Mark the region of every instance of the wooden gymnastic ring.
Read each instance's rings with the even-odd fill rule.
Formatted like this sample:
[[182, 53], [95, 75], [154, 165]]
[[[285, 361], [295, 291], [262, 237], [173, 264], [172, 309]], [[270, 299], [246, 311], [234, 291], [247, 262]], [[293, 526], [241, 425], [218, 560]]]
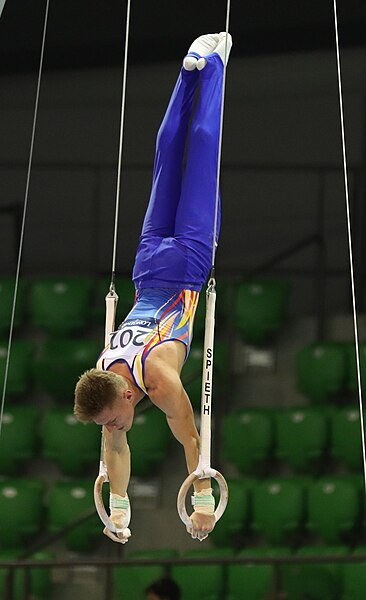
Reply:
[[109, 517], [106, 511], [103, 500], [102, 493], [103, 484], [107, 482], [107, 477], [103, 474], [99, 474], [95, 481], [94, 486], [94, 499], [96, 510], [100, 518], [103, 523], [112, 533], [116, 533], [116, 527]]
[[[190, 527], [192, 524], [191, 520], [186, 511], [186, 496], [192, 484], [200, 478], [193, 472], [186, 479], [181, 486], [177, 499], [177, 507], [178, 513], [185, 526]], [[219, 483], [220, 495], [220, 500], [214, 514], [216, 523], [221, 518], [226, 508], [228, 500], [228, 488], [226, 480], [220, 472], [216, 471], [216, 474], [211, 476]]]
[[108, 481], [107, 474], [100, 473], [96, 479], [94, 485], [94, 499], [96, 510], [101, 520], [105, 526], [110, 531], [115, 534], [123, 532], [128, 529], [131, 514], [129, 508], [127, 515], [128, 522], [122, 529], [118, 529], [108, 515], [105, 508], [102, 493], [103, 484]]

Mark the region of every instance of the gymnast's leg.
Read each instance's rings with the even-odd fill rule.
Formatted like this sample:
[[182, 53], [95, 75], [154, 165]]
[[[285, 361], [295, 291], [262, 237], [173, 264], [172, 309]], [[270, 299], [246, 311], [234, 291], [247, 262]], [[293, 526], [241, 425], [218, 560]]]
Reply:
[[[145, 282], [159, 278], [176, 284], [180, 277], [176, 277], [177, 266], [174, 260], [173, 274], [169, 272], [167, 277], [164, 276], [164, 269], [160, 265], [152, 265], [152, 257], [162, 241], [175, 235], [176, 215], [181, 196], [183, 168], [183, 162], [188, 132], [189, 121], [192, 112], [195, 93], [199, 78], [199, 71], [195, 69], [191, 71], [182, 68], [165, 116], [158, 134], [157, 141], [152, 190], [149, 203], [145, 217], [132, 276], [137, 288]], [[199, 44], [204, 40], [207, 47], [199, 50], [207, 54], [217, 46], [215, 34], [206, 36], [201, 36]], [[162, 261], [165, 262], [165, 256], [161, 254]], [[200, 55], [195, 56], [198, 62]]]
[[[159, 235], [163, 237], [172, 236], [175, 230], [175, 218], [178, 204], [181, 194], [183, 163], [189, 123], [192, 112], [194, 97], [198, 81], [198, 71], [194, 68], [198, 62], [217, 48], [222, 34], [205, 34], [196, 39], [191, 45], [183, 63], [185, 67], [181, 70], [165, 115], [157, 136], [156, 151], [151, 195], [141, 235]], [[194, 64], [185, 64], [193, 59]]]
[[[187, 277], [197, 280], [198, 272], [201, 279], [199, 283], [204, 284], [211, 265], [217, 180], [218, 152], [222, 96], [223, 74], [224, 65], [220, 55], [215, 52], [206, 57], [207, 63], [200, 73], [201, 88], [198, 102], [191, 127], [191, 133], [186, 170], [176, 217], [175, 230], [175, 238], [187, 247], [190, 254]], [[220, 210], [218, 214], [217, 231], [218, 236], [220, 225]]]
[[166, 112], [157, 136], [155, 161], [154, 166], [152, 188], [150, 198], [143, 225], [141, 236], [143, 238], [150, 235], [164, 237], [171, 236], [174, 232], [175, 216], [181, 192], [183, 163], [189, 121], [191, 116], [198, 77], [198, 71], [191, 72], [181, 69]]

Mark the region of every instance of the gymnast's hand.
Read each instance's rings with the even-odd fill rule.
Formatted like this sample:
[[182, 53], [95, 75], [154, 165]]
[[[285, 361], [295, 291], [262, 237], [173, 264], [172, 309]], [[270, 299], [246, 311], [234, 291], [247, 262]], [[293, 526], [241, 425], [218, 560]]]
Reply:
[[113, 541], [118, 543], [123, 544], [127, 543], [129, 538], [131, 537], [131, 533], [129, 529], [125, 528], [122, 532], [118, 533], [114, 533], [110, 531], [106, 526], [103, 531], [103, 533]]
[[200, 542], [207, 538], [209, 533], [214, 529], [215, 523], [215, 515], [210, 515], [202, 514], [198, 512], [193, 512], [190, 518], [192, 525], [187, 527], [187, 531], [193, 539], [198, 539]]
[[129, 500], [127, 494], [125, 496], [121, 496], [115, 493], [110, 493], [110, 519], [115, 527], [120, 531], [117, 533], [112, 531], [106, 527], [102, 532], [113, 541], [118, 543], [125, 544], [131, 535], [131, 531], [128, 527], [130, 518], [130, 509]]

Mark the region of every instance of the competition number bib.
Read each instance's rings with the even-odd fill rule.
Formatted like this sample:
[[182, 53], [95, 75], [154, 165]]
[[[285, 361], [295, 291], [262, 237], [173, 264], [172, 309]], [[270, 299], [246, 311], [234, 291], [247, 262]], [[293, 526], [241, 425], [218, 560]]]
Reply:
[[109, 356], [122, 356], [126, 358], [130, 356], [134, 356], [146, 343], [146, 339], [152, 331], [158, 324], [158, 320], [153, 318], [146, 319], [135, 319], [126, 321], [121, 324], [117, 331], [112, 333], [110, 339], [110, 347], [108, 353]]

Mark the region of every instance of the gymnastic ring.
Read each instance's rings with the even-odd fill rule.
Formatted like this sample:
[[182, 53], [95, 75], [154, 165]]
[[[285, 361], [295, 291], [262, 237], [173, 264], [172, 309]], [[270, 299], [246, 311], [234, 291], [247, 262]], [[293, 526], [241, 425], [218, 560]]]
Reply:
[[130, 506], [127, 512], [127, 521], [125, 525], [121, 528], [117, 528], [113, 522], [109, 517], [106, 511], [104, 504], [102, 492], [103, 484], [108, 482], [108, 478], [106, 474], [100, 472], [95, 481], [94, 486], [94, 499], [96, 510], [101, 520], [107, 529], [113, 533], [116, 534], [124, 532], [127, 530], [130, 522], [131, 515]]
[[112, 533], [116, 533], [116, 528], [115, 526], [109, 517], [106, 511], [104, 504], [102, 493], [103, 484], [107, 482], [107, 477], [103, 474], [99, 474], [95, 481], [94, 486], [94, 499], [96, 510], [100, 518], [103, 523]]
[[[190, 488], [194, 482], [200, 479], [193, 471], [186, 479], [181, 486], [177, 498], [177, 508], [180, 518], [187, 527], [193, 526], [191, 520], [186, 511], [186, 496]], [[219, 503], [214, 513], [216, 523], [219, 520], [225, 511], [227, 505], [229, 492], [227, 482], [221, 473], [215, 470], [215, 474], [211, 476], [218, 482], [220, 491], [220, 498]]]

